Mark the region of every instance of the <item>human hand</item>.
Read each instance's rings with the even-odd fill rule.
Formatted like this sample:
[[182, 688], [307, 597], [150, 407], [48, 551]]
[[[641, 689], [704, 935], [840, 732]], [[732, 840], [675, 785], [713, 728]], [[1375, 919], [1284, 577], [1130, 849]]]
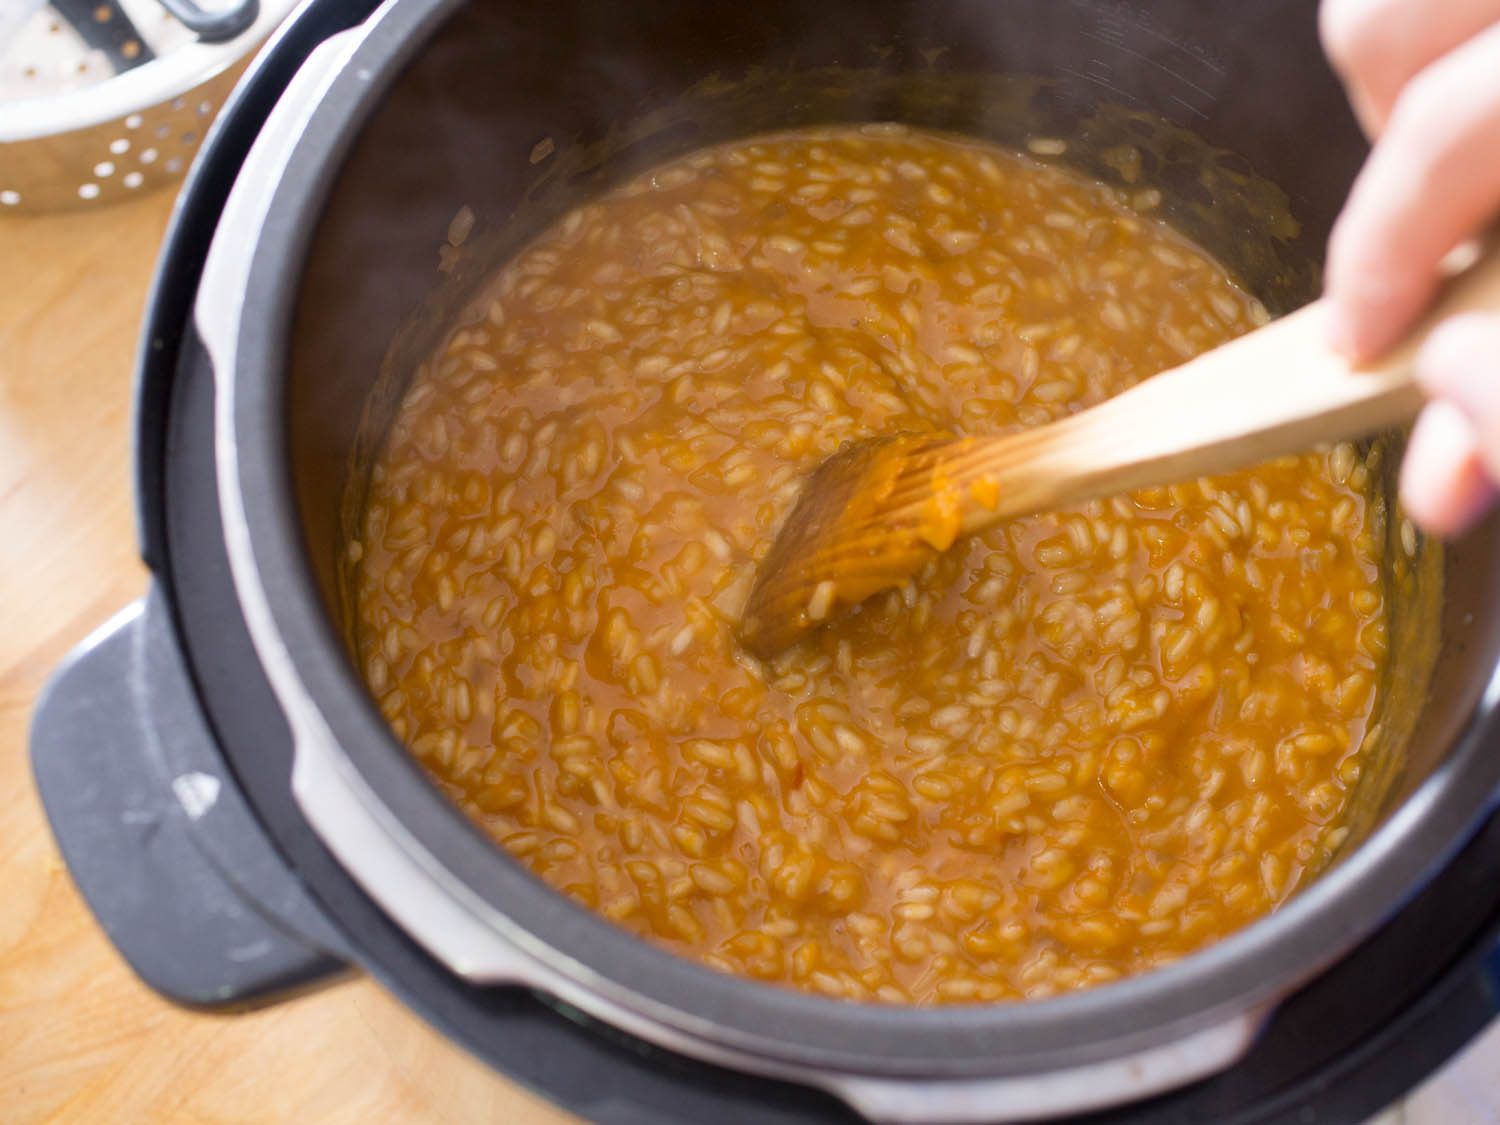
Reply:
[[[1324, 290], [1331, 304], [1330, 330], [1334, 345], [1355, 360], [1369, 359], [1397, 341], [1434, 294], [1444, 257], [1500, 213], [1500, 0], [1323, 0], [1319, 18], [1325, 50], [1343, 78], [1358, 118], [1375, 144], [1331, 236]], [[1409, 515], [1428, 531], [1446, 535], [1463, 529], [1494, 503], [1500, 488], [1500, 315], [1468, 315], [1444, 321], [1431, 335], [1418, 356], [1418, 379], [1432, 398], [1417, 421], [1402, 468], [1401, 499]]]

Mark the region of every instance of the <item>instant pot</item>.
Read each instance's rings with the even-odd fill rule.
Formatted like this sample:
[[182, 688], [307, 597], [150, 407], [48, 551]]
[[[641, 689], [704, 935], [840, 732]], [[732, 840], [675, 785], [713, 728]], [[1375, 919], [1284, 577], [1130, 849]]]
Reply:
[[1196, 1122], [1358, 1121], [1416, 1084], [1500, 1011], [1500, 676], [1500, 521], [1441, 551], [1419, 547], [1412, 574], [1443, 588], [1431, 679], [1396, 627], [1387, 717], [1407, 736], [1354, 847], [1275, 914], [1174, 965], [1119, 983], [1039, 1002], [918, 1009], [838, 1002], [733, 978], [650, 947], [555, 893], [509, 859], [437, 791], [384, 725], [348, 654], [338, 582], [339, 547], [361, 471], [409, 371], [493, 265], [568, 208], [642, 167], [704, 144], [765, 129], [840, 120], [898, 120], [1015, 142], [1028, 133], [1069, 138], [1080, 165], [1104, 177], [1124, 144], [1143, 156], [1135, 171], [1162, 193], [1164, 209], [1281, 312], [1313, 292], [1323, 243], [1364, 147], [1317, 44], [1314, 5], [1304, 0], [826, 0], [822, 3], [556, 0], [544, 6], [491, 0], [309, 0], [258, 60], [219, 119], [186, 184], [161, 259], [140, 345], [136, 423], [138, 528], [152, 588], [78, 650], [53, 677], [33, 720], [32, 751], [39, 788], [68, 866], [110, 938], [146, 982], [179, 1003], [217, 1009], [265, 1003], [357, 969], [374, 975], [422, 1016], [495, 1068], [588, 1118], [613, 1121], [1084, 1120]]

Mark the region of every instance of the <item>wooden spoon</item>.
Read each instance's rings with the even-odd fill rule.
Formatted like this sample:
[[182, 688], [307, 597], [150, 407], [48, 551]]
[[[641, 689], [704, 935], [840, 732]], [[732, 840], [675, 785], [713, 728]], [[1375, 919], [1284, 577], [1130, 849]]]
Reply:
[[1325, 306], [1322, 300], [1126, 390], [1101, 404], [1045, 426], [997, 437], [958, 437], [934, 433], [886, 435], [847, 445], [815, 470], [763, 561], [742, 617], [739, 639], [753, 655], [769, 658], [839, 611], [903, 582], [957, 539], [1010, 519], [1147, 487], [1210, 475], [1392, 427], [1414, 417], [1423, 397], [1413, 378], [1414, 355], [1437, 321], [1463, 311], [1500, 311], [1500, 256], [1492, 242], [1474, 263], [1448, 281], [1440, 298], [1401, 345], [1357, 370], [1325, 343]]

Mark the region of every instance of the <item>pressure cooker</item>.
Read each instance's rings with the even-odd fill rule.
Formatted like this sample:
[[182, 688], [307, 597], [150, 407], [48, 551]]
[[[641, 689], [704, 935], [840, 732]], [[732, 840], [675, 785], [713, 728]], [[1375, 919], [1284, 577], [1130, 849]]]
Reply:
[[[889, 119], [1007, 140], [1021, 111], [1031, 128], [1084, 139], [1080, 157], [1130, 138], [1150, 154], [1166, 207], [1279, 312], [1311, 294], [1328, 229], [1365, 148], [1319, 45], [1308, 0], [768, 0], [748, 6], [672, 0], [555, 0], [543, 7], [500, 0], [308, 0], [245, 76], [192, 167], [162, 253], [138, 352], [135, 495], [151, 590], [82, 645], [55, 674], [36, 712], [31, 740], [37, 783], [69, 869], [109, 937], [145, 982], [180, 1004], [217, 1009], [263, 1004], [354, 970], [371, 973], [422, 1017], [500, 1071], [592, 1120], [1085, 1120], [1194, 1122], [1357, 1121], [1415, 1085], [1500, 1011], [1500, 520], [1443, 550], [1434, 673], [1400, 697], [1407, 737], [1381, 803], [1336, 864], [1272, 915], [1173, 965], [1082, 993], [1022, 1003], [919, 1008], [834, 1001], [733, 978], [646, 945], [545, 886], [505, 855], [429, 782], [383, 722], [347, 652], [337, 578], [340, 520], [370, 414], [390, 406], [384, 372], [431, 351], [443, 315], [552, 218], [636, 170], [704, 144], [778, 127]], [[1234, 176], [1277, 184], [1296, 226], [1268, 258], [1193, 169], [1204, 151]], [[988, 99], [995, 82], [1025, 83], [1026, 98]]]

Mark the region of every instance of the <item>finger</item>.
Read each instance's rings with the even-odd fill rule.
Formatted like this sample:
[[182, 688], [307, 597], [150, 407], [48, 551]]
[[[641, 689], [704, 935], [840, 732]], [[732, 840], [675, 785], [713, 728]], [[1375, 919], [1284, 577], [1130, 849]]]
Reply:
[[1425, 67], [1500, 19], [1500, 0], [1364, 0], [1323, 0], [1319, 14], [1320, 33], [1327, 55], [1344, 80], [1352, 104], [1368, 136], [1379, 136], [1404, 85]]
[[1405, 513], [1427, 532], [1441, 536], [1453, 536], [1473, 523], [1496, 500], [1496, 492], [1481, 458], [1473, 425], [1462, 411], [1447, 401], [1437, 400], [1425, 407], [1413, 431], [1401, 468], [1400, 497]]
[[1500, 203], [1500, 26], [1494, 26], [1424, 70], [1402, 91], [1385, 131], [1358, 178], [1331, 237], [1325, 290], [1330, 300], [1329, 332], [1334, 345], [1357, 361], [1370, 358], [1397, 340], [1433, 294], [1443, 257], [1484, 223]]
[[1434, 330], [1417, 357], [1417, 376], [1420, 383], [1432, 397], [1448, 401], [1465, 415], [1474, 432], [1479, 454], [1492, 479], [1500, 481], [1500, 315], [1469, 314], [1450, 319]]

